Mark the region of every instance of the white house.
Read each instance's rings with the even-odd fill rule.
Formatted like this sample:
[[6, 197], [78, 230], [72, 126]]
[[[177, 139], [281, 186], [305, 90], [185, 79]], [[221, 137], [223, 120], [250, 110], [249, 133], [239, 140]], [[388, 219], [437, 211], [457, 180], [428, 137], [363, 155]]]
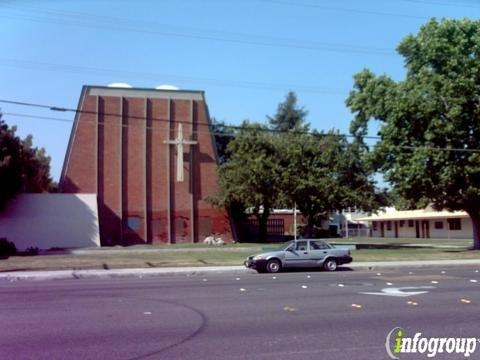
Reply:
[[462, 211], [451, 212], [447, 211], [436, 211], [430, 208], [415, 210], [398, 211], [392, 208], [387, 208], [384, 212], [357, 219], [361, 221], [368, 221], [371, 229], [370, 233], [372, 237], [407, 238], [426, 238], [449, 239], [471, 239], [473, 236], [472, 222], [468, 214]]

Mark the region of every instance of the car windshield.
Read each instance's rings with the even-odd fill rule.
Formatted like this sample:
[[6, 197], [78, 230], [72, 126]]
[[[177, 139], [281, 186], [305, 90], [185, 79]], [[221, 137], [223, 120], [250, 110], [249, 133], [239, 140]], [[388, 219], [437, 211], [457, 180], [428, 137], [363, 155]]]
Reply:
[[287, 249], [290, 245], [294, 243], [293, 239], [292, 241], [291, 241], [284, 243], [276, 248], [275, 251], [282, 251]]

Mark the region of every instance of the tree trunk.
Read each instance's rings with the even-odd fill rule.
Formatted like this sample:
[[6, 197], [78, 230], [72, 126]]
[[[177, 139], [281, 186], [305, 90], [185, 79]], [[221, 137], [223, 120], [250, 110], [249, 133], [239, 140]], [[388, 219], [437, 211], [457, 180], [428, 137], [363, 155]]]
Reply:
[[313, 217], [314, 216], [307, 216], [306, 222], [307, 222], [306, 226], [305, 227], [305, 238], [312, 238], [313, 236], [313, 232], [315, 221]]
[[473, 249], [476, 250], [480, 250], [480, 216], [479, 212], [469, 212], [470, 217], [472, 222], [473, 232]]
[[267, 228], [268, 218], [270, 214], [268, 209], [264, 209], [263, 212], [258, 214], [257, 218], [259, 222], [259, 231], [258, 235], [260, 243], [261, 242], [266, 242], [268, 233]]

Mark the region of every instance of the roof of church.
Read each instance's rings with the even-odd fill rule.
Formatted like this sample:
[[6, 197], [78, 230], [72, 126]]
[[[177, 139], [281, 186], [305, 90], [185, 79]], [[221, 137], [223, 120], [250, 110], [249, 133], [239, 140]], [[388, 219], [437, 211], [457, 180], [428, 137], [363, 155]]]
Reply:
[[426, 219], [462, 217], [468, 217], [467, 213], [463, 211], [459, 211], [451, 212], [445, 210], [443, 211], [436, 211], [430, 208], [414, 210], [405, 210], [401, 211], [393, 210], [382, 212], [378, 214], [374, 214], [370, 216], [356, 219], [362, 221], [370, 221], [393, 220], [398, 220], [421, 219]]
[[112, 96], [119, 96], [135, 98], [163, 98], [185, 100], [197, 100], [204, 101], [204, 91], [198, 90], [176, 90], [166, 89], [144, 88], [134, 88], [136, 87], [128, 88], [91, 85], [85, 85], [82, 91], [82, 95], [88, 93], [89, 95]]

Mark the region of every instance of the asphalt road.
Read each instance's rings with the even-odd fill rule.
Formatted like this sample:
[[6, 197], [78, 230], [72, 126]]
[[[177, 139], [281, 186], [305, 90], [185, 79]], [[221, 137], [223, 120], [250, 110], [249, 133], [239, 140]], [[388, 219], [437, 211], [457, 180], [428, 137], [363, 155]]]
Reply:
[[[410, 335], [420, 331], [426, 337], [480, 337], [480, 274], [476, 267], [460, 268], [413, 269], [381, 271], [295, 272], [274, 275], [246, 273], [242, 274], [180, 275], [151, 278], [91, 279], [45, 281], [0, 281], [0, 359], [290, 359], [388, 359], [384, 340], [391, 329], [400, 326]], [[424, 287], [428, 288], [391, 290], [389, 295], [369, 295], [361, 292], [382, 292], [383, 288]], [[423, 291], [427, 293], [403, 297], [390, 295], [409, 291]], [[427, 359], [426, 355], [401, 354], [402, 359]], [[464, 359], [460, 354], [444, 355], [441, 359]], [[480, 345], [471, 358], [480, 358]]]

